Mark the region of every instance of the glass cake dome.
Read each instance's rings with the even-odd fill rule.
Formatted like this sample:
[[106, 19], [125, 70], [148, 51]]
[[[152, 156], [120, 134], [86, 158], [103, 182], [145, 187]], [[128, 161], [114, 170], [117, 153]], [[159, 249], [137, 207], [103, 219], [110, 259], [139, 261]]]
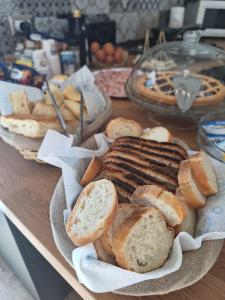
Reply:
[[157, 124], [165, 124], [168, 126], [178, 128], [189, 128], [196, 127], [200, 118], [208, 112], [216, 110], [225, 111], [225, 52], [218, 48], [205, 44], [199, 43], [200, 35], [199, 31], [189, 31], [184, 34], [184, 40], [180, 42], [174, 42], [162, 43], [150, 49], [136, 62], [126, 86], [127, 95], [130, 99], [147, 108], [149, 112], [149, 117]]

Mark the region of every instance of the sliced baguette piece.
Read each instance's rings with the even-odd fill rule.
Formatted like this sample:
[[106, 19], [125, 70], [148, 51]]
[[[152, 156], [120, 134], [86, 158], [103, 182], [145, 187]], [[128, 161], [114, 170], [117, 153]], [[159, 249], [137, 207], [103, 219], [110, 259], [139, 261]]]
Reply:
[[107, 124], [106, 129], [106, 134], [109, 138], [114, 140], [120, 137], [125, 136], [133, 136], [137, 137], [141, 135], [142, 133], [142, 128], [140, 125], [140, 124], [133, 120], [131, 120], [124, 118], [117, 118], [112, 120]]
[[[64, 97], [62, 91], [58, 88], [59, 87], [53, 84], [51, 84], [50, 83], [49, 88], [54, 97], [56, 101], [59, 106], [63, 103], [64, 99]], [[45, 100], [46, 104], [51, 105], [52, 105], [52, 102], [50, 96], [47, 91], [46, 97], [45, 95]]]
[[127, 203], [121, 203], [118, 205], [118, 209], [115, 217], [112, 224], [111, 225], [107, 231], [100, 237], [102, 244], [103, 247], [107, 253], [113, 256], [114, 256], [114, 254], [112, 250], [113, 243], [115, 235], [121, 226], [124, 221], [137, 209], [141, 207], [140, 206]]
[[141, 136], [141, 138], [149, 140], [151, 140], [159, 142], [172, 142], [173, 138], [171, 134], [167, 128], [158, 126], [151, 129], [146, 130]]
[[[6, 116], [1, 116], [1, 125], [6, 128], [11, 132], [24, 135], [24, 136], [34, 138], [38, 138], [43, 137], [47, 133], [48, 129], [53, 129], [57, 131], [62, 132], [62, 129], [59, 122], [56, 118], [52, 118], [45, 116], [46, 117], [41, 116], [31, 115], [8, 115]], [[78, 126], [78, 122], [74, 120], [74, 121], [67, 123], [69, 130], [74, 131]]]
[[29, 103], [26, 92], [22, 90], [20, 91], [15, 91], [10, 93], [9, 95], [9, 99], [11, 103], [13, 110], [14, 114], [20, 114], [27, 115], [31, 114], [31, 103]]
[[97, 255], [98, 259], [104, 262], [115, 265], [116, 263], [115, 257], [114, 255], [110, 255], [109, 253], [105, 251], [102, 245], [101, 239], [100, 238], [95, 241], [94, 242], [94, 246], [97, 253]]
[[35, 104], [33, 109], [32, 114], [35, 115], [51, 117], [55, 118], [56, 116], [56, 112], [53, 106], [51, 105], [49, 105], [43, 102], [39, 102]]
[[202, 151], [199, 152], [199, 153], [191, 157], [190, 158], [190, 163], [194, 178], [200, 191], [206, 196], [209, 196], [217, 193], [218, 192], [218, 188], [216, 174], [213, 166], [210, 160], [206, 154]]
[[178, 174], [178, 179], [179, 185], [185, 201], [189, 206], [195, 208], [199, 208], [204, 206], [206, 202], [206, 198], [201, 192], [198, 188], [198, 187], [194, 178], [193, 178], [191, 169], [190, 160], [185, 160], [180, 163], [180, 168]]
[[147, 272], [161, 267], [165, 262], [168, 257], [171, 248], [173, 244], [174, 236], [174, 232], [172, 228], [167, 228], [165, 220], [161, 213], [156, 208], [150, 207], [152, 208], [142, 208], [137, 210], [127, 219], [125, 221], [117, 232], [114, 239], [113, 248], [117, 263], [122, 267], [129, 270], [141, 273]]
[[78, 198], [72, 211], [68, 219], [66, 227], [67, 234], [76, 246], [84, 245], [90, 242], [94, 242], [96, 240], [106, 231], [107, 231], [113, 220], [116, 214], [118, 203], [116, 191], [114, 186], [112, 182], [106, 179], [101, 180], [89, 183], [83, 190]]
[[181, 232], [186, 232], [190, 234], [191, 236], [195, 237], [196, 226], [197, 222], [197, 214], [196, 210], [188, 206], [186, 202], [185, 202], [180, 188], [177, 188], [176, 195], [176, 196], [182, 203], [183, 204], [186, 211], [186, 216], [182, 223], [176, 226], [175, 225], [175, 229], [176, 235], [180, 233]]
[[102, 163], [100, 159], [99, 159], [94, 156], [91, 160], [82, 178], [81, 179], [80, 183], [82, 186], [86, 186], [88, 184], [92, 181], [93, 181], [96, 176], [101, 168], [102, 167]]
[[[66, 108], [70, 110], [75, 116], [78, 119], [80, 119], [80, 103], [78, 102], [66, 99], [64, 102]], [[84, 114], [84, 118], [88, 118], [86, 117], [88, 116], [86, 108], [84, 106], [84, 111], [83, 109]]]
[[67, 85], [63, 91], [64, 98], [70, 100], [78, 102], [82, 101], [81, 100], [81, 95], [79, 91], [72, 85], [68, 85], [68, 87]]
[[65, 121], [70, 121], [77, 120], [73, 113], [68, 109], [66, 107], [63, 103], [60, 107], [60, 110], [62, 114]]
[[148, 207], [154, 207], [158, 209], [164, 216], [168, 225], [174, 227], [174, 226], [182, 223], [186, 216], [186, 211], [182, 203], [177, 199], [175, 195], [167, 191], [164, 191], [159, 187], [155, 185], [148, 185], [144, 186], [141, 186], [137, 188], [131, 198], [131, 203]]

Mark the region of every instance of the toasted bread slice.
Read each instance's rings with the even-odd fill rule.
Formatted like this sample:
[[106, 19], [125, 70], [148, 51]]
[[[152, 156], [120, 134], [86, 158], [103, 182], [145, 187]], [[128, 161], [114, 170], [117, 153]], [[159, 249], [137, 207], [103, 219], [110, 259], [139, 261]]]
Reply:
[[92, 181], [93, 181], [96, 176], [101, 168], [102, 167], [102, 163], [100, 159], [99, 159], [94, 156], [91, 160], [80, 182], [80, 183], [82, 186], [86, 186], [88, 184]]
[[199, 152], [199, 153], [195, 155], [190, 158], [190, 163], [193, 174], [196, 182], [199, 189], [205, 196], [209, 196], [217, 193], [218, 192], [218, 188], [216, 174], [212, 164], [210, 160], [206, 154], [202, 151]]
[[63, 91], [64, 98], [70, 100], [78, 102], [82, 101], [81, 100], [81, 95], [79, 91], [72, 85], [68, 85], [68, 87], [67, 85]]
[[153, 185], [148, 185], [146, 186], [142, 186], [138, 187], [134, 193], [131, 198], [131, 203], [148, 207], [154, 207], [161, 211], [165, 218], [168, 225], [174, 227], [174, 226], [182, 223], [186, 216], [186, 211], [183, 205], [176, 197], [176, 196], [169, 192], [163, 191], [160, 187]]
[[[61, 132], [63, 131], [58, 120], [54, 118], [32, 115], [10, 115], [6, 116], [1, 116], [1, 125], [6, 128], [11, 132], [24, 135], [25, 136], [33, 138], [38, 138], [43, 137], [47, 133], [48, 129], [52, 129]], [[71, 131], [74, 131], [78, 126], [78, 122], [74, 120], [74, 121], [67, 123], [68, 126]]]
[[122, 224], [136, 209], [140, 208], [141, 207], [137, 205], [133, 205], [126, 203], [120, 203], [118, 207], [117, 213], [113, 221], [113, 222], [107, 231], [100, 237], [102, 244], [102, 245], [106, 252], [112, 256], [114, 256], [112, 249], [114, 237], [117, 232], [120, 228]]
[[191, 236], [195, 237], [196, 226], [197, 222], [197, 214], [196, 210], [188, 206], [186, 202], [185, 203], [184, 198], [180, 189], [179, 187], [176, 192], [176, 196], [182, 203], [186, 211], [186, 216], [182, 223], [176, 226], [175, 225], [175, 229], [176, 235], [180, 233], [181, 232], [186, 232], [190, 234]]
[[98, 239], [94, 242], [95, 251], [96, 249], [98, 259], [104, 262], [115, 265], [116, 263], [115, 257], [114, 255], [110, 255], [107, 251], [106, 252], [102, 245], [101, 239], [100, 238]]
[[140, 136], [142, 133], [142, 128], [139, 123], [138, 123], [135, 121], [123, 118], [117, 118], [112, 120], [107, 124], [106, 129], [106, 133], [109, 138], [114, 140], [119, 137], [124, 136]]
[[11, 92], [9, 95], [9, 99], [12, 105], [13, 111], [15, 115], [20, 114], [27, 115], [31, 114], [31, 105], [28, 100], [27, 95], [25, 91], [22, 90], [20, 91]]
[[151, 148], [155, 148], [159, 150], [164, 150], [169, 152], [173, 151], [175, 153], [179, 153], [183, 159], [186, 159], [188, 156], [186, 150], [181, 146], [175, 143], [168, 143], [164, 142], [160, 143], [156, 141], [151, 140], [147, 140], [140, 137], [134, 137], [128, 136], [130, 137], [121, 137], [116, 140], [113, 144], [114, 145], [121, 143], [125, 144], [129, 143], [134, 144], [140, 144], [145, 145]]
[[[53, 95], [55, 100], [59, 106], [63, 103], [64, 99], [63, 94], [59, 88], [55, 85], [54, 84], [50, 84], [49, 87], [50, 91]], [[47, 91], [45, 98], [45, 100], [46, 104], [51, 105], [52, 105], [52, 102], [50, 96]]]
[[[67, 100], [67, 98], [64, 102], [66, 108], [67, 108], [74, 114], [77, 119], [80, 119], [80, 103], [76, 102], [77, 101]], [[84, 118], [87, 118], [88, 114], [87, 113], [86, 107], [85, 109], [85, 106], [83, 110]]]
[[51, 105], [49, 105], [43, 102], [39, 102], [35, 104], [32, 112], [33, 115], [45, 116], [55, 118], [56, 116], [57, 115], [55, 110], [53, 106]]
[[89, 183], [83, 190], [78, 198], [72, 211], [68, 219], [66, 227], [67, 234], [76, 246], [84, 245], [90, 242], [94, 242], [96, 240], [106, 231], [107, 231], [113, 220], [116, 214], [118, 203], [117, 197], [116, 190], [112, 182], [106, 179], [101, 180]]
[[179, 185], [185, 201], [190, 207], [197, 208], [204, 206], [206, 202], [206, 197], [202, 194], [200, 190], [199, 190], [194, 178], [193, 179], [190, 162], [189, 160], [184, 160], [186, 161], [182, 161], [180, 165], [180, 169], [178, 175], [178, 179]]
[[165, 262], [168, 257], [171, 248], [173, 244], [174, 237], [174, 233], [172, 229], [167, 228], [165, 220], [161, 213], [156, 208], [150, 207], [152, 208], [142, 208], [134, 212], [122, 225], [120, 230], [118, 230], [115, 236], [113, 246], [113, 250], [117, 263], [122, 267], [129, 270], [141, 273], [148, 272], [161, 267]]
[[173, 138], [171, 134], [167, 128], [158, 126], [160, 127], [155, 127], [151, 129], [146, 130], [141, 136], [144, 139], [151, 140], [159, 142], [172, 142]]

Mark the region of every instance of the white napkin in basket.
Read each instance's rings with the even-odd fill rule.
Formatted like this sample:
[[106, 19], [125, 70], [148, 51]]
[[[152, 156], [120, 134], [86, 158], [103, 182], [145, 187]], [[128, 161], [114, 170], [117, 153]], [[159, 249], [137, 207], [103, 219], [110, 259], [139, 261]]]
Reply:
[[[216, 196], [208, 197], [207, 204], [204, 208], [198, 210], [198, 215], [197, 234], [195, 239], [191, 237], [188, 233], [182, 232], [176, 237], [170, 256], [164, 265], [159, 269], [143, 274], [128, 271], [118, 267], [99, 261], [92, 243], [82, 247], [75, 248], [73, 252], [73, 262], [79, 281], [93, 291], [100, 293], [116, 290], [136, 283], [151, 279], [156, 279], [177, 271], [180, 267], [182, 263], [182, 251], [198, 249], [201, 245], [202, 241], [206, 240], [225, 239], [225, 165], [213, 159], [212, 160], [217, 174], [219, 186], [219, 192]], [[71, 147], [72, 140], [52, 130], [49, 130], [39, 151], [38, 158], [43, 160], [49, 163], [62, 168], [63, 177], [65, 188], [67, 207], [67, 212], [70, 212], [71, 206], [81, 191], [81, 187], [79, 181], [88, 162], [93, 155], [102, 156], [108, 149], [108, 142], [104, 134], [96, 134], [95, 136], [99, 150], [90, 150], [78, 147]]]

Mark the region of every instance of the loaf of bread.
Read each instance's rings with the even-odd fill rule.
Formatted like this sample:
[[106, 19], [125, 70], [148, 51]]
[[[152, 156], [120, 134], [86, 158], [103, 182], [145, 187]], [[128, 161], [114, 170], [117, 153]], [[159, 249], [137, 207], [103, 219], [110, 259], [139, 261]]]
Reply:
[[118, 138], [118, 137], [127, 136], [135, 136], [137, 137], [141, 135], [142, 133], [142, 128], [138, 122], [124, 118], [117, 118], [112, 120], [111, 120], [106, 127], [106, 133], [109, 138], [114, 140]]
[[16, 114], [28, 115], [31, 114], [31, 103], [29, 103], [26, 92], [22, 90], [20, 91], [15, 91], [10, 93], [9, 95], [9, 99], [11, 103], [13, 109], [13, 113]]
[[161, 188], [155, 185], [147, 185], [138, 187], [134, 193], [131, 198], [131, 203], [139, 205], [142, 205], [146, 207], [154, 207], [158, 209], [164, 216], [168, 225], [173, 226], [177, 225], [182, 223], [186, 216], [186, 211], [182, 202], [177, 199], [176, 196], [169, 192], [165, 191]]
[[155, 127], [151, 129], [146, 130], [141, 136], [141, 138], [149, 140], [151, 140], [159, 142], [172, 142], [173, 138], [171, 134], [167, 128], [158, 126], [160, 127]]
[[113, 221], [113, 222], [107, 231], [102, 235], [100, 239], [101, 239], [102, 245], [105, 251], [112, 256], [114, 256], [112, 249], [114, 238], [117, 232], [121, 227], [123, 222], [137, 209], [141, 207], [139, 206], [126, 203], [121, 203], [118, 205], [118, 209], [115, 217]]
[[190, 162], [190, 160], [185, 160], [181, 162], [179, 171], [178, 176], [178, 180], [181, 191], [183, 195], [184, 199], [189, 206], [195, 208], [199, 208], [205, 205], [206, 199], [206, 197], [202, 194], [197, 185], [192, 173]]
[[117, 209], [118, 205], [117, 194], [114, 186], [111, 181], [104, 179], [98, 181], [92, 182], [85, 187], [78, 198], [72, 211], [70, 215], [66, 226], [66, 230], [68, 235], [75, 245], [80, 246], [96, 240], [106, 231], [107, 231], [113, 220], [116, 214]]
[[43, 102], [39, 102], [35, 104], [32, 112], [33, 115], [44, 116], [55, 118], [56, 117], [56, 113], [55, 108], [51, 105], [49, 105]]
[[[14, 133], [20, 134], [26, 136], [26, 137], [37, 138], [43, 137], [47, 133], [48, 129], [52, 129], [61, 132], [63, 131], [59, 122], [56, 118], [45, 117], [33, 115], [8, 115], [6, 116], [1, 116], [1, 125], [6, 128], [10, 131]], [[73, 131], [78, 127], [78, 122], [75, 120], [67, 124], [70, 130]]]
[[195, 155], [190, 158], [190, 163], [194, 178], [200, 191], [206, 196], [209, 196], [217, 193], [218, 189], [217, 182], [216, 174], [212, 164], [210, 160], [206, 154], [202, 151], [199, 152], [199, 153]]
[[182, 203], [186, 211], [186, 216], [182, 223], [176, 226], [175, 229], [176, 234], [183, 231], [188, 233], [192, 236], [195, 237], [196, 226], [197, 222], [197, 214], [196, 210], [188, 206], [186, 202], [185, 201], [180, 188], [178, 188], [176, 192], [176, 196]]
[[80, 183], [82, 186], [86, 186], [88, 184], [92, 181], [93, 181], [97, 174], [101, 168], [102, 167], [102, 163], [100, 159], [99, 159], [94, 156], [91, 160], [80, 182]]
[[137, 210], [124, 222], [114, 238], [113, 250], [117, 263], [122, 267], [128, 270], [142, 273], [151, 271], [160, 267], [163, 265], [168, 257], [170, 250], [173, 244], [174, 236], [174, 232], [172, 228], [167, 228], [165, 220], [161, 213], [156, 208], [142, 208]]
[[63, 91], [63, 94], [65, 99], [74, 101], [79, 102], [81, 101], [81, 95], [79, 91], [77, 91], [77, 89], [72, 85], [68, 85], [68, 87], [67, 85]]

